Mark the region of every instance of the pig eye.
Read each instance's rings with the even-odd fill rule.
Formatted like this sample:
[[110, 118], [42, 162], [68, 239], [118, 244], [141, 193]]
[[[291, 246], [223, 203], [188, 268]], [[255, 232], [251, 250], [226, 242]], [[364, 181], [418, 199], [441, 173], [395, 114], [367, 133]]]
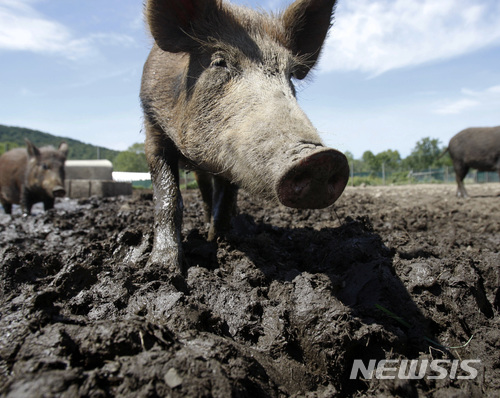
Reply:
[[221, 57], [218, 57], [214, 59], [211, 64], [211, 67], [214, 67], [227, 68], [227, 63], [225, 59]]

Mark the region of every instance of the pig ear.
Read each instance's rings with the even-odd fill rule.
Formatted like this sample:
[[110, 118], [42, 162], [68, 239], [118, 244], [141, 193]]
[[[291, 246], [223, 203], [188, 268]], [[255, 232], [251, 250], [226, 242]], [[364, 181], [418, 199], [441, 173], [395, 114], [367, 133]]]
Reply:
[[210, 28], [208, 24], [210, 18], [220, 7], [220, 0], [147, 0], [145, 8], [145, 15], [146, 19], [156, 43], [162, 50], [175, 53], [180, 52], [188, 52], [195, 47], [199, 45], [199, 40], [203, 39], [204, 33], [209, 34]]
[[303, 79], [314, 66], [318, 59], [322, 46], [332, 22], [336, 0], [297, 0], [286, 10], [282, 16], [283, 23], [288, 36], [288, 46], [292, 52], [302, 60], [303, 64], [295, 73], [296, 79]]
[[66, 159], [67, 157], [69, 148], [67, 143], [65, 142], [61, 142], [61, 144], [59, 146], [58, 150]]
[[40, 155], [40, 151], [39, 150], [30, 140], [26, 139], [25, 140], [27, 147], [28, 154], [30, 158], [37, 157], [41, 156]]

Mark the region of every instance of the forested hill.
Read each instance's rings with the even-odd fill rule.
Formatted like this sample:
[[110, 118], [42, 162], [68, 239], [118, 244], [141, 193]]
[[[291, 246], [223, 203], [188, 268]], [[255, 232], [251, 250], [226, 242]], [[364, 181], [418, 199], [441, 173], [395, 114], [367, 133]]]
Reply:
[[93, 145], [84, 143], [80, 141], [65, 137], [61, 137], [38, 131], [25, 128], [0, 125], [0, 154], [9, 149], [16, 147], [25, 147], [25, 137], [37, 146], [53, 145], [56, 149], [63, 140], [69, 145], [69, 159], [98, 159], [96, 158], [112, 160], [118, 155], [119, 151], [112, 150], [101, 147], [97, 147]]

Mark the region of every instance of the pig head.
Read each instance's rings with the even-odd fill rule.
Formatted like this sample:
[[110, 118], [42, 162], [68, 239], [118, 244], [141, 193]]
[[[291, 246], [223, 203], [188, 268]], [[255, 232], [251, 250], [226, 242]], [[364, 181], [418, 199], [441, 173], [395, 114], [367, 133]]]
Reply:
[[[342, 194], [348, 179], [348, 163], [343, 153], [324, 146], [316, 130], [299, 106], [295, 97], [294, 80], [304, 79], [316, 62], [331, 23], [335, 0], [297, 0], [279, 16], [262, 13], [216, 0], [147, 0], [145, 15], [155, 42], [144, 68], [141, 92], [141, 100], [145, 116], [146, 140], [146, 153], [152, 176], [155, 200], [155, 238], [150, 262], [182, 266], [180, 231], [182, 216], [182, 200], [178, 187], [178, 161], [183, 162], [198, 171], [200, 185], [211, 219], [210, 240], [228, 229], [238, 187], [265, 198], [296, 208], [322, 208], [331, 205]], [[213, 183], [207, 183], [207, 175], [213, 175]]]

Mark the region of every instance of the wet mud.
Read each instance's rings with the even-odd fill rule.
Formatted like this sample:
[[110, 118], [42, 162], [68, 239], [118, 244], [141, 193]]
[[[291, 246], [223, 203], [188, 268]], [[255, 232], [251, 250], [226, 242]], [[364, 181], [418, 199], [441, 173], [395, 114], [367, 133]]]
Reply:
[[[184, 194], [183, 246], [188, 268], [184, 277], [162, 268], [145, 268], [152, 245], [153, 206], [151, 193], [138, 191], [131, 197], [59, 201], [53, 210], [28, 217], [0, 215], [0, 397], [302, 397], [363, 396], [446, 397], [497, 396], [500, 386], [500, 201], [498, 184], [468, 185], [470, 200], [456, 200], [454, 185], [348, 188], [334, 207], [322, 210], [295, 210], [270, 205], [241, 194], [231, 233], [225, 238], [208, 244], [199, 195], [195, 190]], [[443, 360], [444, 365], [474, 359], [478, 377], [467, 379], [465, 369], [447, 369], [446, 377], [396, 378], [365, 377], [362, 373], [351, 379], [354, 361], [386, 360]]]

